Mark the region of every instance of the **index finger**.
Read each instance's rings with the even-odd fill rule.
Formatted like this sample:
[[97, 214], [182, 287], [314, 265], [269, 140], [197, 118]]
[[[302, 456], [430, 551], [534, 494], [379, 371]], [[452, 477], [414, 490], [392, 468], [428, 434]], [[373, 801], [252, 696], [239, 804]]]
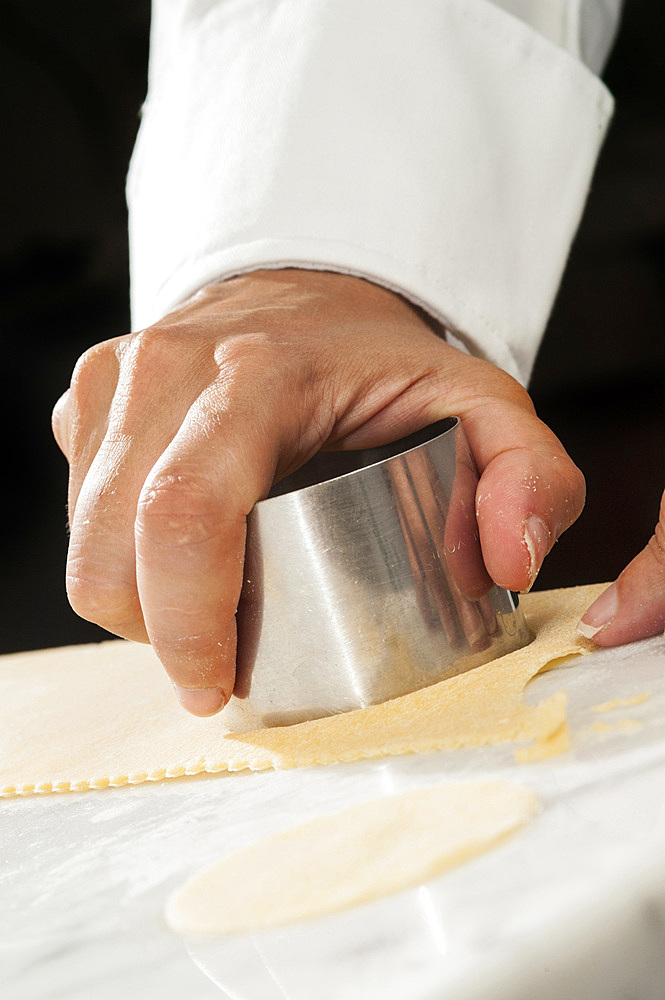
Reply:
[[578, 628], [583, 635], [601, 646], [615, 646], [649, 637], [663, 632], [665, 628], [665, 492], [661, 501], [659, 522], [647, 546], [632, 560], [615, 581], [594, 603], [583, 616]]
[[137, 585], [147, 632], [155, 651], [172, 680], [181, 705], [195, 715], [208, 716], [222, 709], [232, 694], [235, 679], [236, 635], [235, 614], [242, 586], [247, 513], [272, 483], [272, 468], [266, 447], [244, 427], [242, 436], [235, 435], [231, 420], [213, 416], [199, 400], [147, 479], [139, 500], [135, 525]]

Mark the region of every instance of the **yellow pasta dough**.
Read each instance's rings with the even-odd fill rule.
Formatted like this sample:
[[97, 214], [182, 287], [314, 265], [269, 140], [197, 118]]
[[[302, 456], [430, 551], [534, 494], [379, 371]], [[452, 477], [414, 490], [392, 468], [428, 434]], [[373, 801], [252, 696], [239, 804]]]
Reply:
[[486, 850], [526, 823], [537, 811], [537, 798], [529, 789], [503, 781], [488, 781], [422, 788], [349, 807], [259, 840], [199, 872], [170, 898], [165, 915], [171, 928], [183, 934], [218, 935], [265, 929], [324, 915], [417, 885]]
[[612, 712], [619, 708], [634, 706], [645, 703], [649, 699], [649, 695], [646, 691], [633, 696], [618, 698], [595, 705], [591, 706], [591, 711], [598, 713]]
[[522, 603], [535, 640], [528, 646], [468, 672], [384, 704], [312, 722], [245, 733], [229, 733], [223, 714], [210, 719], [193, 718], [179, 707], [163, 669], [150, 647], [119, 640], [98, 644], [11, 655], [0, 658], [0, 796], [106, 787], [206, 772], [293, 767], [513, 741], [529, 743], [535, 758], [565, 749], [565, 693], [559, 693], [532, 707], [521, 699], [528, 680], [557, 658], [590, 650], [594, 646], [575, 632], [579, 617], [603, 588], [598, 586], [529, 594]]

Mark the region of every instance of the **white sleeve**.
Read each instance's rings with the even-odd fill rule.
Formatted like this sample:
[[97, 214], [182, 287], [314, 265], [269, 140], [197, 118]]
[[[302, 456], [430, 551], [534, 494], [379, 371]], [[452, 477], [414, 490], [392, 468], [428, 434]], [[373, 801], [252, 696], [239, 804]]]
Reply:
[[611, 95], [584, 62], [585, 50], [597, 70], [609, 47], [618, 12], [618, 0], [261, 0], [154, 0], [148, 94], [128, 179], [133, 324], [136, 329], [154, 322], [206, 283], [258, 268], [291, 266], [332, 270], [359, 275], [395, 290], [427, 310], [470, 349], [527, 382], [585, 200], [596, 158], [612, 109]]

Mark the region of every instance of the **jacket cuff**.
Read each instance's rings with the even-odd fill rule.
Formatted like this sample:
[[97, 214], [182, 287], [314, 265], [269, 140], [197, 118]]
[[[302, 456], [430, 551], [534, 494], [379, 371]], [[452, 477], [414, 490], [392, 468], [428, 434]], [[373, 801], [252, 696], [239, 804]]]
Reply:
[[258, 268], [296, 266], [357, 274], [397, 291], [429, 312], [478, 355], [487, 358], [526, 384], [582, 210], [599, 149], [613, 107], [608, 90], [582, 63], [519, 20], [483, 0], [423, 0], [385, 5], [385, 0], [292, 0], [287, 4], [264, 0], [207, 4], [155, 2], [149, 90], [128, 180], [133, 321], [136, 329], [153, 323], [205, 284]]

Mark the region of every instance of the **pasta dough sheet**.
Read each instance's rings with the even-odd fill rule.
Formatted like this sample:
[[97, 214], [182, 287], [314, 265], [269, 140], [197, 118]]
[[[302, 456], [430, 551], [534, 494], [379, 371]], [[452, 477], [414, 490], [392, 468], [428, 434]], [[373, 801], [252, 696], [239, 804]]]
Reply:
[[485, 781], [423, 788], [349, 807], [259, 840], [199, 872], [172, 896], [166, 907], [166, 919], [172, 929], [182, 934], [219, 935], [259, 930], [321, 916], [418, 885], [488, 849], [527, 822], [537, 811], [538, 800], [532, 791], [506, 781]]
[[602, 585], [530, 594], [523, 597], [523, 608], [536, 639], [528, 646], [455, 677], [381, 705], [294, 726], [230, 734], [221, 714], [208, 720], [191, 717], [180, 708], [161, 665], [149, 646], [118, 640], [98, 644], [11, 655], [0, 658], [0, 796], [98, 788], [206, 772], [307, 766], [382, 756], [518, 741], [530, 744], [529, 751], [535, 759], [566, 749], [565, 694], [560, 692], [532, 707], [521, 698], [529, 680], [558, 658], [595, 648], [575, 631], [580, 616], [602, 589]]

